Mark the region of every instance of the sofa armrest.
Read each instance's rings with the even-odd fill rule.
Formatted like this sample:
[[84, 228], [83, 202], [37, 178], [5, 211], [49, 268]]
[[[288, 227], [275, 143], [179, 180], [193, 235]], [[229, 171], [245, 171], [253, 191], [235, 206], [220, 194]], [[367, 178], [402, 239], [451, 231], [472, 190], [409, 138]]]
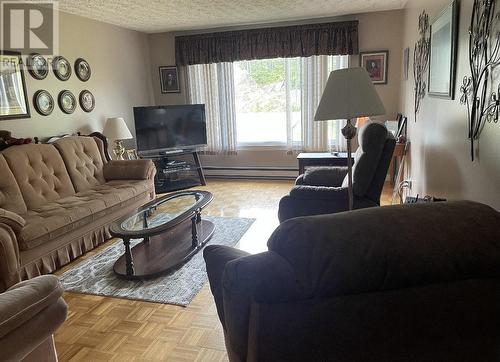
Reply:
[[20, 265], [18, 244], [15, 232], [7, 224], [0, 223], [0, 292], [4, 291], [11, 286], [19, 282], [20, 282], [19, 267]]
[[150, 160], [144, 160], [114, 160], [109, 162], [104, 165], [103, 170], [104, 177], [106, 181], [117, 180], [149, 180], [153, 179], [156, 173], [156, 169], [153, 162]]
[[0, 208], [0, 223], [3, 224], [7, 225], [16, 233], [17, 233], [23, 228], [26, 223], [26, 221], [19, 215], [13, 212]]
[[0, 295], [0, 338], [15, 330], [37, 315], [43, 310], [58, 302], [64, 292], [59, 282], [58, 278], [52, 275], [44, 275], [16, 284], [5, 292]]
[[67, 306], [62, 297], [63, 291], [56, 276], [46, 275], [19, 283], [0, 296], [0, 344], [1, 358], [14, 361], [27, 360], [52, 360], [49, 356], [55, 356], [53, 341], [53, 335], [66, 319], [67, 315]]
[[302, 182], [303, 185], [317, 186], [340, 187], [342, 183], [348, 172], [348, 167], [313, 167], [307, 169], [304, 174]]

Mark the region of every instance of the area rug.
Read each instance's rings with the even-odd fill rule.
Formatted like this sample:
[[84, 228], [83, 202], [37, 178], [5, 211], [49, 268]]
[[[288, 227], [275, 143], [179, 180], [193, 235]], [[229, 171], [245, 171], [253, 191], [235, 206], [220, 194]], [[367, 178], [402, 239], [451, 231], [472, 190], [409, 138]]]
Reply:
[[[207, 281], [206, 269], [202, 249], [195, 255], [191, 259], [176, 270], [166, 275], [142, 281], [131, 281], [122, 279], [115, 275], [113, 271], [114, 262], [125, 252], [122, 242], [117, 242], [107, 249], [83, 262], [72, 269], [64, 273], [60, 278], [61, 283], [66, 291], [146, 301], [184, 306], [188, 305]], [[203, 218], [215, 223], [215, 233], [206, 245], [226, 245], [231, 246], [237, 243], [256, 219], [221, 217], [207, 217]], [[141, 239], [131, 241], [132, 246], [142, 241]]]

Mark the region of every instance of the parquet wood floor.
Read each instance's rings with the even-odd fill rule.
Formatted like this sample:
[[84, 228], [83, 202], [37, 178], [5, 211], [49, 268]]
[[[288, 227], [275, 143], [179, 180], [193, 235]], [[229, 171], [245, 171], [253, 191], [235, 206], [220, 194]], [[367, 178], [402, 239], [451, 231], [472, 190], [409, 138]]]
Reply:
[[[218, 320], [213, 299], [207, 283], [187, 308], [183, 307], [66, 292], [63, 296], [69, 307], [68, 319], [55, 335], [59, 361], [227, 361], [222, 330]], [[198, 188], [210, 191], [214, 194], [214, 200], [204, 211], [204, 215], [247, 217], [256, 218], [255, 222], [239, 243], [239, 247], [250, 252], [258, 252], [266, 250], [266, 243], [269, 236], [278, 224], [277, 213], [278, 202], [281, 197], [289, 192], [293, 181], [216, 180], [208, 179], [208, 186]], [[118, 240], [110, 240], [106, 244], [87, 254], [55, 274], [60, 274], [84, 260], [108, 247]], [[386, 204], [390, 203], [390, 186], [386, 186], [381, 203]]]

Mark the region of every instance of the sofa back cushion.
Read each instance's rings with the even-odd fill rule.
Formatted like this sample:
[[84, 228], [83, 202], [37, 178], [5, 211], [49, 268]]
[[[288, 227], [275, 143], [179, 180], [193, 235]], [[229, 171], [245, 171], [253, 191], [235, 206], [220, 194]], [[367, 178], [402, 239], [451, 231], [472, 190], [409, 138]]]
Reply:
[[19, 187], [25, 203], [28, 209], [38, 208], [48, 202], [72, 195], [75, 193], [74, 189], [63, 161], [58, 151], [53, 145], [45, 144], [29, 144], [27, 145], [13, 146], [3, 151], [3, 155]]
[[18, 214], [23, 214], [27, 212], [27, 208], [22, 196], [18, 185], [3, 155], [0, 153], [0, 168], [1, 172], [0, 183], [0, 208], [2, 208], [14, 212]]
[[103, 175], [103, 159], [99, 148], [94, 137], [88, 137], [74, 136], [60, 139], [53, 144], [59, 151], [63, 159], [72, 181], [76, 192], [80, 192], [88, 190], [97, 185], [105, 183]]

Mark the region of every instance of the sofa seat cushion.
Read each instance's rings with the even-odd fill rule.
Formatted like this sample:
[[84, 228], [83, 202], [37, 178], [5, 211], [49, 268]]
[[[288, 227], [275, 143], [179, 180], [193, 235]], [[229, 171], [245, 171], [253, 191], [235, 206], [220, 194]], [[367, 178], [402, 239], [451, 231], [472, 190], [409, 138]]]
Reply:
[[29, 250], [57, 237], [83, 226], [99, 220], [103, 215], [123, 206], [129, 200], [140, 194], [153, 191], [152, 180], [120, 180], [98, 185], [92, 189], [48, 203], [41, 207], [29, 211], [23, 216], [26, 221], [26, 226], [21, 230], [18, 241], [20, 250]]

